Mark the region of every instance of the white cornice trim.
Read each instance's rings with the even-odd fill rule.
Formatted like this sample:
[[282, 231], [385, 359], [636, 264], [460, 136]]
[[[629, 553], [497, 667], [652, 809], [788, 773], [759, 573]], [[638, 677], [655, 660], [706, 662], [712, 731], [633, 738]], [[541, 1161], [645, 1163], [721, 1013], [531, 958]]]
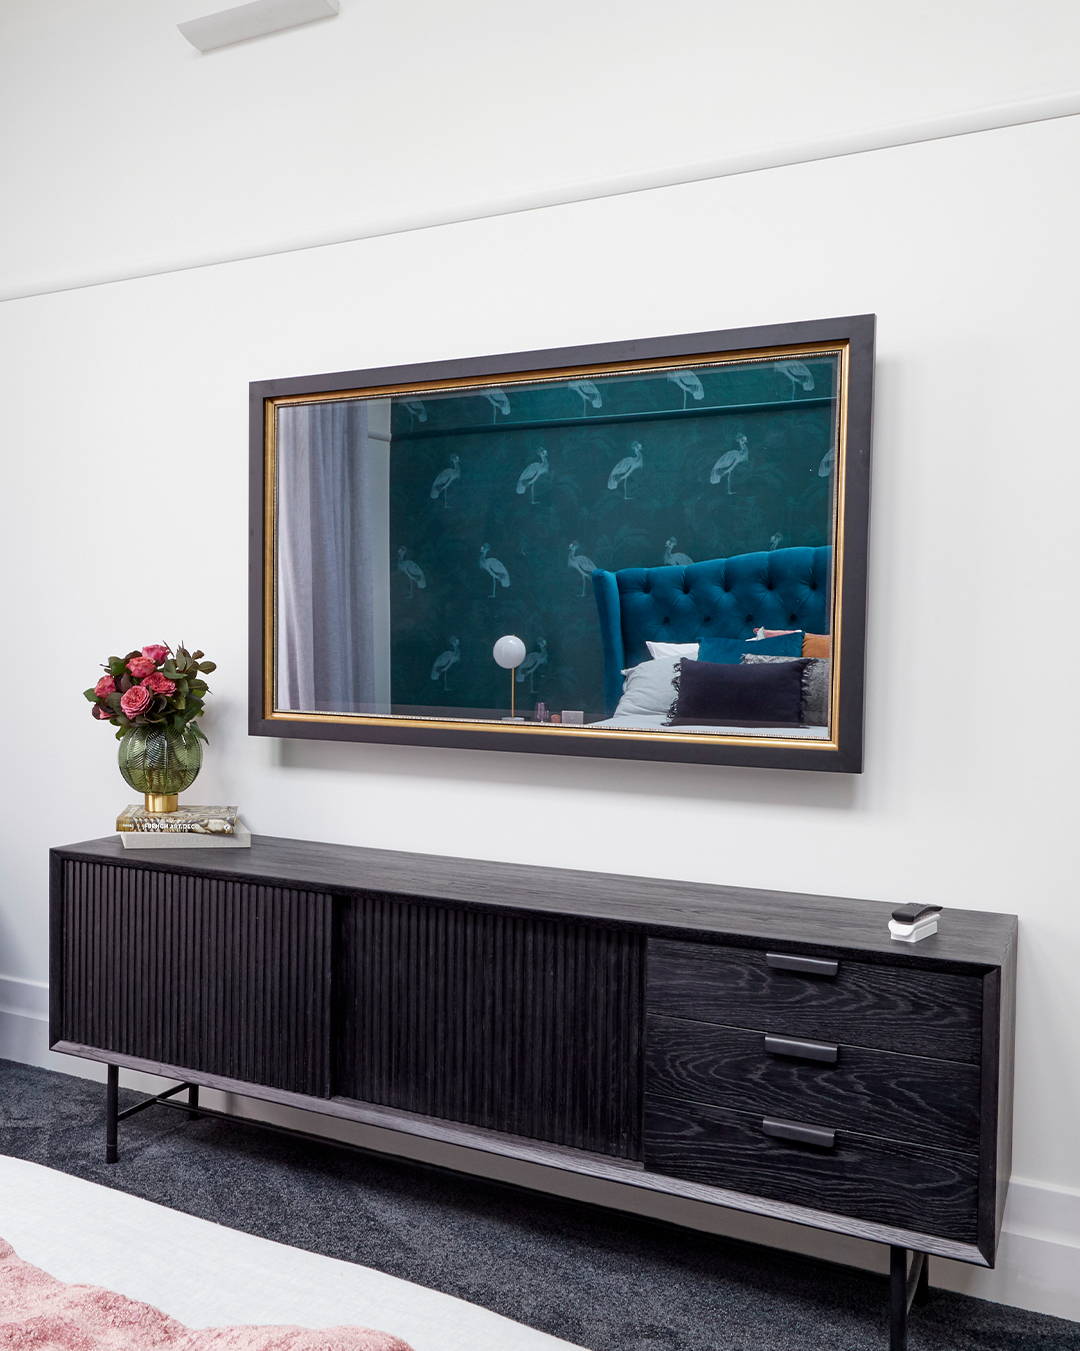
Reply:
[[0, 288], [0, 301], [16, 300], [230, 263], [350, 243], [373, 238], [728, 177], [1080, 115], [1080, 92], [1071, 92], [937, 116], [933, 118], [745, 153], [710, 162], [687, 164], [660, 170], [629, 173], [604, 180], [577, 181], [556, 188], [498, 197], [450, 211], [431, 210], [378, 218], [345, 234], [313, 235], [282, 240], [266, 248], [250, 247], [176, 258], [159, 267], [128, 270], [117, 268], [72, 275], [48, 283]]

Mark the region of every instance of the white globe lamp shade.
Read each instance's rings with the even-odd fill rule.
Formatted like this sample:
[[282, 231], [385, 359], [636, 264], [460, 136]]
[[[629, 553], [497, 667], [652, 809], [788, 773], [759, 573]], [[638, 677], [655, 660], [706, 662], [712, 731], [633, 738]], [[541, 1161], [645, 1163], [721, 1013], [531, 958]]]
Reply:
[[514, 669], [520, 665], [526, 656], [526, 648], [524, 642], [518, 637], [514, 635], [505, 635], [497, 640], [493, 647], [492, 653], [495, 661], [499, 666], [505, 669]]

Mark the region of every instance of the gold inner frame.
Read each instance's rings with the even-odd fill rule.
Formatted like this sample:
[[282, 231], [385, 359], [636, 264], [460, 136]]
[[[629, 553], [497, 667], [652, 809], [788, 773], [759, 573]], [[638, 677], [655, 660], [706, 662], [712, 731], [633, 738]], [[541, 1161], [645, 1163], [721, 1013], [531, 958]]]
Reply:
[[[843, 554], [849, 363], [849, 342], [837, 341], [613, 362], [376, 386], [322, 393], [272, 397], [264, 400], [263, 567], [263, 713], [266, 720], [437, 729], [457, 728], [535, 736], [619, 737], [625, 740], [837, 751], [840, 695]], [[807, 355], [838, 356], [836, 455], [832, 509], [833, 540], [832, 651], [829, 738], [818, 740], [588, 727], [542, 723], [511, 723], [498, 720], [295, 711], [276, 708], [277, 593], [277, 409], [284, 406], [440, 392], [497, 385], [552, 383], [594, 375], [619, 375], [686, 367], [715, 366]]]

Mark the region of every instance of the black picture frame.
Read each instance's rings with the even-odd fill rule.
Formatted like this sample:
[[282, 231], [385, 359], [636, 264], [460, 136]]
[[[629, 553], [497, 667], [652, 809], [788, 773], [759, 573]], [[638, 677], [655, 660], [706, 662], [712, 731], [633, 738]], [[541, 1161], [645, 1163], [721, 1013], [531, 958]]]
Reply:
[[[249, 387], [250, 435], [249, 734], [259, 736], [412, 745], [639, 760], [856, 773], [862, 772], [873, 389], [876, 317], [872, 315], [853, 316], [485, 356], [252, 382]], [[835, 343], [847, 352], [846, 396], [841, 409], [842, 471], [836, 515], [842, 541], [834, 571], [834, 591], [842, 600], [843, 624], [833, 656], [840, 693], [829, 742], [772, 745], [700, 734], [696, 739], [615, 732], [583, 734], [583, 728], [524, 725], [512, 729], [463, 722], [353, 718], [275, 712], [268, 701], [271, 679], [272, 556], [267, 557], [268, 425], [277, 399], [517, 374], [654, 359], [690, 359], [707, 354], [736, 353], [748, 357], [773, 350]]]

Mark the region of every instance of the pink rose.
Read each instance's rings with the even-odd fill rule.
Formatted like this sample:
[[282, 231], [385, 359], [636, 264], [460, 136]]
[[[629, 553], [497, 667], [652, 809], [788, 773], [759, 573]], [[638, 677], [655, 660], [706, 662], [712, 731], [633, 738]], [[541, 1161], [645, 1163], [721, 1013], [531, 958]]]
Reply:
[[151, 701], [152, 696], [150, 691], [142, 685], [135, 685], [123, 694], [120, 702], [122, 711], [127, 718], [133, 719], [145, 711]]
[[156, 694], [171, 695], [176, 691], [176, 683], [164, 676], [161, 672], [155, 671], [148, 676], [141, 682], [144, 687]]
[[92, 713], [95, 719], [102, 720], [108, 720], [113, 716], [112, 712], [105, 704], [95, 704], [92, 708]]
[[156, 665], [162, 664], [166, 659], [171, 651], [165, 644], [153, 644], [142, 647], [142, 656], [153, 662]]
[[148, 676], [155, 670], [156, 662], [145, 656], [135, 656], [127, 661], [127, 669], [136, 680], [140, 680]]
[[95, 696], [103, 698], [110, 694], [114, 693], [116, 689], [115, 680], [111, 675], [106, 674], [99, 679], [94, 689]]

